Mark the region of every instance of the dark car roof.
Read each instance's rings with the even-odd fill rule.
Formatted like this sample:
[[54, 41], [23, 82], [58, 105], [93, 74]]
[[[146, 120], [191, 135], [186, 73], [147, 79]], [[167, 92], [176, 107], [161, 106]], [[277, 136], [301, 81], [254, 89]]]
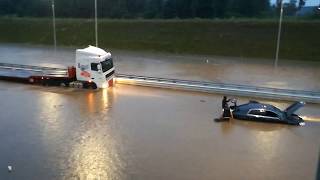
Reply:
[[274, 106], [266, 104], [259, 103], [259, 102], [252, 101], [250, 102], [249, 103], [238, 106], [238, 108], [240, 111], [244, 111], [248, 112], [251, 109], [263, 109], [275, 112], [281, 113], [282, 111]]

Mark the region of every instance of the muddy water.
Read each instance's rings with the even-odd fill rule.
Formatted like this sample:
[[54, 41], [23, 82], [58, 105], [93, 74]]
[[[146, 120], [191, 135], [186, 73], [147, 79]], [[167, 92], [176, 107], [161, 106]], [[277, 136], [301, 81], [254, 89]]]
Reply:
[[[257, 180], [274, 179], [311, 180], [315, 179], [316, 170], [320, 141], [320, 124], [319, 105], [309, 104], [298, 112], [308, 120], [305, 127], [299, 127], [277, 124], [267, 124], [234, 120], [226, 123], [214, 123], [212, 118], [219, 117], [221, 96], [212, 94], [198, 93], [120, 85], [108, 90], [95, 91], [35, 86], [5, 82], [0, 82], [0, 179], [139, 179], [143, 180], [158, 179], [249, 179]], [[39, 48], [16, 47], [1, 47], [1, 58], [11, 62], [19, 63], [58, 66], [62, 64], [73, 64], [73, 55], [69, 49], [59, 50], [53, 61], [50, 56], [52, 51]], [[149, 63], [143, 64], [143, 60], [127, 60], [131, 64], [141, 63], [133, 67], [126, 66], [124, 58], [130, 53], [123, 54], [119, 59], [117, 66], [124, 72], [130, 72], [130, 68], [138, 70], [143, 74], [147, 75], [156, 69], [157, 60], [153, 60]], [[275, 101], [264, 101], [284, 109], [290, 102]], [[174, 74], [178, 77], [185, 77], [180, 74], [166, 71], [160, 68], [155, 73], [167, 75]], [[9, 173], [6, 169], [8, 165], [13, 166], [13, 172]], [[43, 57], [38, 62], [32, 56]], [[165, 62], [162, 67], [169, 66], [170, 62]], [[240, 104], [249, 100], [242, 98]], [[16, 51], [11, 48], [18, 50], [16, 54], [9, 54]], [[181, 66], [176, 72], [183, 71]], [[68, 58], [56, 58], [61, 55]], [[201, 74], [193, 78], [202, 78]]]
[[[320, 141], [320, 123], [308, 121], [306, 127], [297, 127], [278, 124], [267, 124], [233, 120], [225, 123], [214, 123], [212, 118], [220, 116], [220, 96], [169, 90], [120, 85], [108, 90], [100, 91], [93, 91], [43, 87], [0, 82], [0, 97], [1, 101], [0, 120], [0, 175], [1, 179], [138, 179], [262, 179], [300, 179], [311, 180], [315, 178], [317, 159]], [[319, 120], [319, 105], [308, 105], [298, 113]], [[289, 102], [269, 102], [282, 108], [287, 106]], [[9, 174], [5, 168], [9, 165], [13, 166], [13, 172]], [[240, 103], [248, 100], [240, 99]]]
[[[132, 52], [115, 50], [111, 50], [114, 57], [116, 69], [118, 73], [134, 74], [139, 75], [196, 80], [213, 81], [228, 83], [252, 85], [266, 87], [320, 91], [320, 62], [288, 61], [280, 60], [279, 67], [275, 69], [272, 60], [237, 58], [231, 58], [207, 56], [177, 55], [140, 52]], [[59, 48], [55, 54], [51, 47], [14, 45], [2, 44], [0, 47], [0, 62], [5, 62], [23, 64], [27, 64], [56, 67], [63, 67], [66, 65], [73, 65], [75, 56], [75, 48]]]

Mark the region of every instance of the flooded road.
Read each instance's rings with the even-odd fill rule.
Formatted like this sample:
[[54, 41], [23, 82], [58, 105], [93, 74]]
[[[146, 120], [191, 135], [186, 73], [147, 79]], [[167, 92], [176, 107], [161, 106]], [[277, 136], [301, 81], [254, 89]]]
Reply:
[[[196, 93], [122, 85], [118, 85], [112, 89], [101, 91], [93, 91], [46, 87], [0, 82], [0, 97], [1, 101], [0, 120], [0, 160], [0, 179], [138, 179], [259, 179], [300, 179], [311, 180], [315, 178], [317, 160], [320, 141], [320, 123], [310, 122], [304, 127], [299, 127], [277, 124], [267, 124], [233, 120], [225, 123], [214, 123], [213, 118], [220, 116], [220, 96], [201, 93]], [[319, 118], [319, 105], [308, 105], [299, 112], [303, 116]], [[284, 109], [290, 103], [286, 102], [270, 102]], [[9, 173], [5, 170], [8, 165], [13, 166], [13, 172]], [[248, 99], [240, 99], [241, 103]]]
[[[18, 84], [0, 81], [0, 98], [1, 102], [0, 117], [0, 179], [117, 179], [121, 180], [138, 179], [144, 180], [155, 179], [232, 179], [244, 179], [261, 180], [270, 179], [315, 180], [320, 141], [320, 122], [319, 105], [309, 104], [297, 113], [307, 119], [306, 126], [300, 127], [277, 124], [268, 124], [233, 120], [225, 123], [216, 123], [212, 120], [220, 115], [221, 95], [198, 93], [123, 85], [117, 85], [112, 89], [96, 91], [56, 87], [47, 87]], [[21, 63], [39, 65], [59, 66], [73, 63], [73, 52], [69, 49], [59, 50], [53, 61], [51, 55], [51, 50], [22, 47], [6, 47], [0, 46], [1, 58], [12, 63]], [[170, 69], [167, 71], [161, 67], [169, 66], [172, 62], [162, 63], [153, 60], [149, 63], [144, 64], [142, 60], [125, 60], [127, 55], [132, 53], [123, 54], [116, 63], [122, 73], [138, 70], [141, 74], [159, 76], [168, 76], [174, 74], [178, 77], [191, 77], [175, 72], [182, 72], [184, 67], [179, 67], [178, 61], [173, 63], [178, 66], [175, 70]], [[285, 109], [291, 102], [275, 101], [264, 101]], [[13, 172], [9, 173], [6, 169], [9, 165], [13, 167]], [[245, 98], [240, 98], [239, 104], [249, 100]], [[201, 74], [192, 78], [201, 78], [205, 75]], [[41, 60], [35, 60], [32, 56], [41, 57]], [[311, 86], [311, 81], [305, 83]], [[317, 88], [317, 83], [312, 87]], [[195, 74], [199, 72], [190, 71]], [[65, 58], [56, 58], [60, 56]]]
[[[257, 86], [290, 89], [320, 91], [320, 62], [311, 62], [285, 61], [281, 60], [278, 69], [274, 68], [272, 60], [237, 58], [232, 58], [208, 56], [179, 55], [139, 52], [122, 51], [118, 50], [111, 50], [116, 68], [117, 73], [122, 73], [138, 75], [151, 76], [192, 80], [213, 81], [227, 83], [251, 85]], [[65, 65], [74, 65], [75, 57], [75, 48], [59, 48], [55, 54], [52, 47], [18, 45], [10, 44], [0, 44], [0, 62], [4, 62], [22, 64], [55, 67], [65, 67]]]

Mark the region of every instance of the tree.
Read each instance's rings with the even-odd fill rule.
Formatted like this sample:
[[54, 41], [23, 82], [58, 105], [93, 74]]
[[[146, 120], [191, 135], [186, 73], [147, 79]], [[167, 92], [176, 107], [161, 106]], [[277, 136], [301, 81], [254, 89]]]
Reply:
[[[230, 16], [253, 17], [260, 16], [263, 12], [267, 11], [270, 6], [269, 0], [98, 0], [98, 9], [99, 17], [118, 18], [136, 18], [140, 17], [151, 18], [192, 18], [196, 17], [203, 18], [213, 18], [215, 17], [222, 18]], [[44, 17], [51, 16], [51, 0], [0, 0], [0, 15], [34, 16]], [[94, 16], [94, 0], [55, 0], [56, 6], [56, 15], [59, 17], [74, 17], [89, 18]], [[298, 0], [297, 3], [299, 8], [304, 6], [306, 0]], [[280, 0], [277, 0], [279, 5]]]
[[176, 4], [177, 10], [177, 16], [180, 18], [190, 18], [194, 17], [195, 14], [194, 13], [192, 5], [193, 5], [193, 0], [177, 0], [177, 6]]
[[300, 9], [305, 6], [306, 2], [306, 0], [299, 0], [298, 9]]
[[197, 4], [196, 12], [196, 16], [202, 18], [212, 18], [214, 14], [213, 9], [214, 11], [213, 6], [213, 0], [199, 0]]
[[1, 0], [0, 3], [0, 15], [4, 15], [11, 14], [13, 12], [14, 8], [14, 7], [10, 0]]
[[177, 17], [177, 1], [175, 0], [165, 0], [163, 12], [163, 17], [168, 19], [169, 18], [173, 18]]
[[49, 10], [50, 6], [48, 2], [49, 1], [43, 0], [34, 1], [24, 0], [19, 0], [21, 1], [16, 1], [17, 4], [12, 4], [16, 7], [14, 8], [17, 15], [21, 17], [24, 16], [38, 17], [49, 16], [50, 12]]
[[144, 17], [147, 18], [158, 18], [162, 17], [163, 4], [163, 0], [150, 0], [146, 1], [146, 3], [144, 13]]
[[229, 0], [214, 0], [213, 11], [214, 9], [214, 17], [217, 17], [222, 18], [226, 16], [228, 4], [229, 4]]
[[270, 4], [269, 0], [232, 0], [231, 2], [230, 0], [229, 13], [233, 16], [254, 17], [259, 16], [264, 12], [268, 10], [270, 6]]
[[106, 10], [109, 11], [110, 11], [110, 17], [113, 18], [121, 18], [128, 17], [129, 12], [128, 14], [127, 4], [127, 0], [111, 0], [113, 4], [113, 6], [108, 6], [110, 7]]
[[145, 0], [127, 0], [127, 4], [126, 2], [127, 7], [126, 7], [129, 17], [133, 18], [136, 17], [141, 17], [144, 11], [144, 9], [146, 2]]
[[298, 9], [297, 6], [297, 0], [290, 0], [289, 3], [285, 3], [284, 6], [284, 14], [290, 16], [291, 16], [295, 15]]

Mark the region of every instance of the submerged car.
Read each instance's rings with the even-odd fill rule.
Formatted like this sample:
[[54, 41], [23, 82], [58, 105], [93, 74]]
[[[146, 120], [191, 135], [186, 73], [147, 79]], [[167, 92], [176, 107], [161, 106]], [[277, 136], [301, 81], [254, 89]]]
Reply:
[[[266, 122], [283, 123], [293, 125], [297, 125], [301, 126], [305, 125], [305, 123], [303, 119], [294, 113], [299, 109], [305, 105], [305, 103], [303, 102], [296, 102], [291, 105], [283, 111], [276, 107], [272, 105], [260, 103], [256, 101], [249, 101], [248, 103], [240, 105], [237, 105], [237, 100], [235, 99], [231, 101], [235, 104], [234, 105], [230, 107], [231, 115], [232, 118], [243, 120], [248, 120]], [[228, 107], [230, 106], [226, 106], [224, 107]]]

